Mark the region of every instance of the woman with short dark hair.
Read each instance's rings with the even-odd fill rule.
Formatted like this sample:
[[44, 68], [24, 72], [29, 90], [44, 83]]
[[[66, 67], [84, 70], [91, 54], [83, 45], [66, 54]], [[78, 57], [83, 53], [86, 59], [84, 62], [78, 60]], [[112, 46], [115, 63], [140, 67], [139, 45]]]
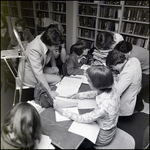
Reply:
[[[16, 30], [18, 33], [22, 42], [23, 42], [23, 43], [26, 48], [27, 43], [30, 43], [34, 38], [29, 29], [27, 28], [26, 27], [26, 23], [23, 19], [19, 18], [15, 21], [15, 26]], [[15, 33], [12, 33], [11, 40], [7, 48], [8, 49], [14, 49], [12, 48], [18, 45], [18, 42], [14, 34]]]

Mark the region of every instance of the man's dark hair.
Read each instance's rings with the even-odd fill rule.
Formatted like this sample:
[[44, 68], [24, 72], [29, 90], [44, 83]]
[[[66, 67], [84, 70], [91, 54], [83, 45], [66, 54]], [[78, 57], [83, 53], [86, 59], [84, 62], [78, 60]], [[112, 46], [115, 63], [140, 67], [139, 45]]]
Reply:
[[126, 59], [125, 54], [124, 54], [121, 52], [117, 50], [113, 50], [109, 52], [106, 58], [106, 64], [110, 69], [112, 65], [113, 66], [114, 66], [118, 64], [123, 63]]
[[127, 53], [131, 51], [132, 49], [132, 44], [130, 42], [126, 41], [122, 40], [124, 41], [120, 41], [114, 48], [114, 49], [122, 52], [123, 53]]
[[61, 30], [59, 30], [55, 27], [53, 28], [47, 28], [45, 32], [42, 34], [41, 39], [43, 43], [49, 46], [56, 45], [61, 46], [62, 43], [63, 45], [64, 41], [64, 37], [60, 31]]

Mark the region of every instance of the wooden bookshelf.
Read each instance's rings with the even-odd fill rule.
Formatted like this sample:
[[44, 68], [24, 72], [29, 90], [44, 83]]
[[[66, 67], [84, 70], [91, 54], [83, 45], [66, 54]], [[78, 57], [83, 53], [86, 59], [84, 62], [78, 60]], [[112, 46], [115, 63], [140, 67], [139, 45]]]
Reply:
[[[79, 39], [83, 39], [88, 41], [94, 44], [96, 40], [96, 37], [99, 31], [108, 30], [116, 32], [121, 34], [124, 38], [126, 40], [136, 45], [136, 44], [149, 50], [149, 1], [98, 1], [90, 0], [68, 1], [50, 1], [1, 1], [1, 13], [5, 15], [13, 18], [18, 17], [24, 18], [26, 20], [27, 26], [30, 30], [33, 35], [35, 36], [39, 34], [45, 30], [45, 27], [43, 23], [43, 18], [49, 18], [53, 20], [61, 23], [64, 29], [64, 34], [66, 37], [66, 43], [68, 54], [71, 45], [75, 43]], [[11, 19], [11, 25], [13, 24]]]
[[78, 9], [77, 30], [77, 39], [82, 39], [90, 41], [95, 44], [96, 38], [97, 35], [99, 31], [111, 31], [119, 33], [123, 36], [125, 40], [130, 42], [135, 45], [136, 45], [149, 49], [149, 1], [101, 1], [83, 0], [79, 0], [78, 3]]

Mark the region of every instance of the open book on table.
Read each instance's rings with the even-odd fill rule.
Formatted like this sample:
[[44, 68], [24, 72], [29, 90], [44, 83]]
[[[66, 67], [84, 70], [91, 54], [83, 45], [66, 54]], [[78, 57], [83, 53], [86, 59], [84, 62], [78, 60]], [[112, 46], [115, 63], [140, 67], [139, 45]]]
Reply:
[[68, 76], [67, 77], [65, 76], [57, 86], [56, 92], [58, 93], [60, 97], [66, 97], [74, 94], [77, 93], [80, 87], [82, 82], [82, 78], [78, 77], [74, 77]]

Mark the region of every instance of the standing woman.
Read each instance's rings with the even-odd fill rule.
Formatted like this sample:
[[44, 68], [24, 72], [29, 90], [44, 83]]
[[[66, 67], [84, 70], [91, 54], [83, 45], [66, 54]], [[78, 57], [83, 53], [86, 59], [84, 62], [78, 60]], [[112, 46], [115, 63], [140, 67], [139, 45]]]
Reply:
[[[26, 24], [24, 20], [19, 18], [15, 21], [15, 26], [16, 30], [18, 33], [22, 42], [25, 41], [26, 43], [26, 44], [31, 42], [34, 38], [29, 29], [27, 27], [26, 29]], [[18, 45], [18, 42], [14, 34], [15, 33], [12, 33], [11, 40], [7, 48], [8, 49], [12, 49], [14, 47]]]
[[[53, 50], [58, 49], [60, 45], [61, 47], [63, 37], [62, 33], [56, 28], [47, 28], [45, 32], [43, 34], [36, 36], [36, 38], [30, 43], [28, 45], [25, 52], [26, 52], [26, 56], [30, 62], [30, 65], [29, 62], [27, 60], [25, 63], [25, 70], [24, 79], [23, 83], [26, 85], [31, 85], [35, 86], [37, 84], [37, 80], [42, 83], [49, 92], [52, 97], [54, 98], [58, 94], [54, 91], [51, 91], [50, 85], [54, 85], [58, 83], [61, 79], [59, 75], [58, 74], [59, 69], [56, 67], [56, 63], [54, 59], [53, 52]], [[22, 66], [22, 62], [20, 62], [19, 67], [18, 73], [20, 78], [23, 70]], [[45, 66], [47, 65], [50, 61], [52, 67]], [[33, 73], [34, 71], [34, 75]], [[36, 75], [36, 79], [35, 77]]]

